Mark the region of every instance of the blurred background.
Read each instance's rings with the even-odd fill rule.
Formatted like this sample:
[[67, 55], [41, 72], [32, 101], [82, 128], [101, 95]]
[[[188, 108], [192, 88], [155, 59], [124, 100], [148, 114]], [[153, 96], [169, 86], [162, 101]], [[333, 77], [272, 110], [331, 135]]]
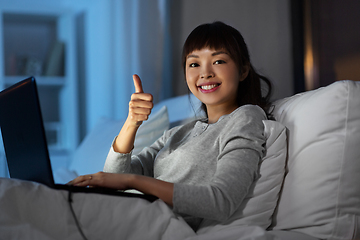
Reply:
[[[134, 92], [132, 74], [139, 74], [143, 82], [144, 90], [154, 95], [155, 103], [171, 97], [188, 94], [180, 61], [183, 43], [190, 32], [200, 24], [220, 20], [236, 28], [242, 33], [248, 46], [253, 64], [258, 71], [272, 80], [275, 89], [273, 100], [290, 96], [297, 93], [328, 85], [335, 81], [345, 79], [360, 80], [360, 1], [356, 0], [210, 0], [29, 0], [0, 0], [0, 90], [5, 88], [31, 75], [36, 77], [38, 85], [48, 141], [52, 160], [60, 165], [66, 164], [81, 141], [102, 116], [113, 119], [126, 119], [130, 95]], [[0, 146], [0, 176], [7, 175], [3, 151]]]

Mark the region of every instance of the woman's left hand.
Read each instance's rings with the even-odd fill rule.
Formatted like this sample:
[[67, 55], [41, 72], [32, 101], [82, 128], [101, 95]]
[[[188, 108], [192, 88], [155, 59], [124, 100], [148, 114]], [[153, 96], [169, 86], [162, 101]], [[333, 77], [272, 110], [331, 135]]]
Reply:
[[115, 189], [120, 190], [126, 190], [130, 187], [128, 183], [131, 176], [130, 174], [121, 174], [113, 173], [97, 172], [99, 173], [84, 175], [80, 176], [69, 182], [68, 185], [78, 186], [85, 187], [89, 186], [90, 187], [102, 187]]
[[110, 173], [102, 172], [80, 176], [76, 178], [68, 183], [70, 185], [86, 187], [102, 187], [115, 189], [120, 190], [135, 189], [146, 194], [153, 195], [159, 198], [169, 205], [169, 206], [173, 206], [173, 194], [174, 184], [172, 183], [141, 175], [129, 174]]

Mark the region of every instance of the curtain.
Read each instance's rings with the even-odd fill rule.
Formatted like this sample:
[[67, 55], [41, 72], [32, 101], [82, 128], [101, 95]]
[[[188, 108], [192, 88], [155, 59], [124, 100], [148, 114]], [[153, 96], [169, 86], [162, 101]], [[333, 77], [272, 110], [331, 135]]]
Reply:
[[114, 118], [119, 119], [127, 117], [128, 108], [128, 102], [134, 90], [132, 79], [132, 74], [138, 74], [142, 81], [144, 91], [153, 94], [155, 103], [172, 96], [172, 89], [171, 78], [172, 72], [171, 65], [171, 41], [169, 32], [169, 1], [163, 0], [146, 0], [118, 1], [114, 0], [113, 24], [114, 34], [114, 62], [113, 103]]

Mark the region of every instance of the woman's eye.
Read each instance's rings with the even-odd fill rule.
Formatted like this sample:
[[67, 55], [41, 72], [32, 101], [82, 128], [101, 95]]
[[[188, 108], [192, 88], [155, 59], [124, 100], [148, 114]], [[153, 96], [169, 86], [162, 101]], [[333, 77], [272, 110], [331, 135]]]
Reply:
[[193, 63], [189, 64], [189, 68], [190, 66], [191, 68], [199, 66], [200, 65], [196, 63]]
[[223, 60], [218, 60], [213, 63], [215, 64], [222, 64], [226, 62]]

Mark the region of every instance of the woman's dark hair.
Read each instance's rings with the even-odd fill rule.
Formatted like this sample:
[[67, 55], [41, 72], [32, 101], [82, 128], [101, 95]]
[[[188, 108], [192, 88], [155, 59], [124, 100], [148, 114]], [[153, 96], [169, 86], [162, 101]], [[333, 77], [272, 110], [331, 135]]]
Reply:
[[[239, 31], [232, 27], [221, 22], [218, 21], [213, 23], [199, 25], [191, 32], [183, 46], [182, 58], [183, 68], [185, 74], [187, 55], [196, 50], [200, 50], [206, 47], [217, 50], [221, 49], [225, 49], [236, 64], [241, 74], [245, 66], [249, 66], [249, 72], [247, 77], [239, 83], [237, 101], [238, 105], [241, 106], [247, 104], [257, 105], [264, 109], [267, 114], [270, 106], [270, 99], [272, 91], [272, 86], [269, 79], [257, 73], [250, 61], [249, 53], [245, 42]], [[263, 95], [261, 80], [265, 83], [265, 94]], [[207, 113], [205, 104], [202, 104], [202, 109]]]

